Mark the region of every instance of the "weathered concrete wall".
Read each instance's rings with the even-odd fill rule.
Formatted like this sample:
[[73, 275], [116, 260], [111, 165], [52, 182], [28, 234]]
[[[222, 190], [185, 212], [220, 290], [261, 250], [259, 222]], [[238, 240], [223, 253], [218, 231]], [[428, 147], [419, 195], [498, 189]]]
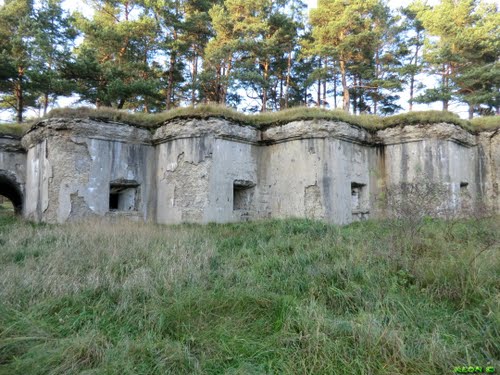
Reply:
[[20, 184], [24, 191], [24, 186], [26, 179], [26, 152], [22, 147], [20, 138], [6, 135], [0, 135], [0, 170], [7, 172], [12, 174], [18, 184]]
[[482, 173], [479, 173], [476, 177], [483, 188], [483, 198], [487, 208], [494, 212], [500, 212], [500, 189], [499, 185], [500, 175], [500, 130], [489, 132], [483, 132], [478, 135], [478, 147], [477, 151], [478, 155], [479, 169]]
[[322, 120], [296, 121], [262, 130], [225, 119], [172, 119], [152, 133], [148, 130], [118, 123], [87, 120], [53, 119], [43, 121], [22, 138], [22, 144], [28, 154], [24, 154], [17, 140], [0, 138], [0, 162], [26, 188], [24, 214], [31, 219], [50, 222], [62, 222], [88, 216], [121, 216], [170, 224], [184, 222], [224, 222], [273, 217], [305, 217], [343, 224], [358, 220], [383, 217], [395, 212], [388, 199], [395, 196], [391, 191], [403, 188], [399, 208], [430, 206], [438, 214], [468, 214], [485, 204], [491, 211], [498, 212], [500, 206], [498, 180], [500, 164], [499, 132], [484, 132], [477, 136], [451, 124], [403, 126], [373, 132], [341, 122]]
[[25, 192], [26, 176], [26, 154], [23, 148], [22, 149], [20, 138], [6, 135], [0, 135], [0, 194], [11, 200], [15, 207], [20, 212], [23, 208], [23, 204]]
[[134, 204], [120, 214], [145, 220], [152, 216], [154, 207], [150, 203], [153, 199], [154, 190], [151, 183], [155, 168], [154, 150], [150, 143], [150, 135], [148, 131], [121, 124], [86, 121], [50, 120], [28, 133], [23, 139], [23, 143], [28, 150], [27, 162], [28, 168], [26, 207], [25, 215], [35, 220], [50, 222], [64, 222], [68, 220], [95, 215], [101, 216], [115, 213], [110, 211], [110, 191], [114, 183], [121, 190], [127, 189], [127, 183], [134, 185]]
[[[378, 132], [377, 136], [383, 140], [385, 150], [386, 186], [391, 191], [407, 184], [413, 185], [409, 190], [406, 199], [408, 205], [414, 205], [416, 209], [421, 209], [424, 205], [429, 205], [428, 209], [440, 215], [455, 215], [475, 209], [478, 201], [482, 199], [482, 180], [484, 180], [484, 171], [479, 162], [476, 137], [456, 125], [444, 124], [409, 126], [387, 129]], [[414, 186], [418, 184], [421, 188]]]
[[[262, 149], [261, 176], [262, 184], [269, 188], [268, 203], [271, 217], [303, 217], [326, 220], [339, 224], [345, 224], [355, 220], [369, 217], [372, 203], [371, 195], [377, 191], [376, 180], [371, 177], [377, 174], [376, 148], [369, 144], [371, 137], [367, 131], [344, 123], [335, 123], [327, 121], [297, 121], [282, 126], [269, 129], [263, 134], [263, 139], [270, 145]], [[353, 189], [356, 194], [353, 200]]]
[[[157, 130], [153, 138], [157, 148], [157, 161], [158, 165], [156, 182], [157, 192], [157, 222], [162, 223], [199, 222], [203, 223], [213, 221], [221, 222], [236, 221], [246, 217], [256, 217], [256, 207], [252, 205], [235, 210], [233, 192], [235, 183], [252, 184], [256, 185], [258, 148], [255, 144], [259, 136], [259, 131], [252, 127], [238, 125], [227, 120], [215, 119], [202, 120], [177, 120], [169, 123]], [[252, 186], [242, 186], [252, 190]]]

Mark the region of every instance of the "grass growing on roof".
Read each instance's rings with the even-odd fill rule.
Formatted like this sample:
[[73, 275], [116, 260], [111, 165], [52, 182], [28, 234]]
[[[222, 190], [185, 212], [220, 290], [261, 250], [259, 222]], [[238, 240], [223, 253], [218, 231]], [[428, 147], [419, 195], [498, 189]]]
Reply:
[[500, 116], [498, 115], [496, 116], [477, 117], [471, 120], [471, 124], [473, 128], [478, 130], [479, 131], [493, 131], [499, 129], [500, 129]]
[[439, 123], [444, 123], [442, 122], [458, 125], [468, 130], [472, 130], [469, 122], [460, 118], [459, 116], [451, 112], [430, 110], [431, 111], [426, 111], [408, 112], [388, 117], [382, 118], [382, 123], [384, 128], [388, 127], [404, 125], [428, 124]]
[[106, 107], [102, 107], [98, 109], [86, 107], [79, 107], [77, 108], [57, 108], [52, 110], [48, 113], [47, 118], [87, 118], [120, 122], [143, 127], [157, 127], [163, 120], [159, 117], [163, 114], [153, 114], [137, 112], [132, 112]]
[[26, 123], [18, 124], [4, 124], [0, 123], [0, 135], [22, 136], [31, 126], [32, 125], [31, 121]]
[[462, 119], [457, 115], [451, 112], [433, 111], [410, 112], [387, 117], [383, 117], [372, 115], [353, 115], [341, 110], [329, 110], [317, 108], [296, 107], [274, 112], [268, 112], [248, 115], [237, 111], [235, 109], [219, 105], [210, 104], [193, 107], [182, 107], [159, 113], [151, 114], [106, 108], [93, 109], [84, 107], [78, 108], [68, 108], [54, 109], [48, 114], [49, 118], [59, 117], [76, 118], [92, 118], [126, 123], [143, 127], [155, 128], [167, 121], [179, 118], [198, 118], [203, 119], [211, 117], [219, 117], [234, 121], [241, 124], [246, 124], [263, 128], [273, 126], [282, 125], [292, 121], [318, 119], [341, 121], [367, 129], [372, 131], [389, 127], [408, 125], [441, 123], [445, 122], [457, 125], [469, 131], [476, 131], [493, 130], [500, 127], [499, 116], [491, 117], [483, 117], [475, 119], [471, 122]]
[[277, 220], [238, 224], [161, 226], [126, 222], [111, 224], [93, 222], [59, 225], [34, 225], [9, 216], [0, 218], [0, 373], [11, 374], [124, 373], [143, 374], [338, 374], [446, 374], [462, 364], [500, 365], [498, 274], [500, 263], [498, 248], [483, 249], [500, 233], [497, 219], [445, 221], [429, 220], [411, 240], [392, 222], [364, 222], [342, 227], [305, 220]]
[[208, 105], [199, 105], [195, 107], [182, 107], [155, 114], [136, 113], [110, 108], [93, 109], [84, 107], [74, 109], [70, 108], [54, 109], [48, 115], [49, 118], [59, 117], [76, 118], [92, 118], [109, 120], [128, 123], [148, 127], [154, 127], [159, 126], [165, 122], [179, 118], [196, 118], [205, 119], [211, 117], [218, 117], [258, 127], [265, 127], [285, 124], [291, 121], [315, 119], [323, 119], [341, 121], [370, 129], [375, 129], [381, 126], [381, 121], [379, 117], [368, 115], [352, 115], [340, 110], [328, 110], [317, 108], [313, 108], [297, 107], [275, 112], [269, 112], [249, 115], [239, 112], [232, 108], [219, 105], [210, 104]]

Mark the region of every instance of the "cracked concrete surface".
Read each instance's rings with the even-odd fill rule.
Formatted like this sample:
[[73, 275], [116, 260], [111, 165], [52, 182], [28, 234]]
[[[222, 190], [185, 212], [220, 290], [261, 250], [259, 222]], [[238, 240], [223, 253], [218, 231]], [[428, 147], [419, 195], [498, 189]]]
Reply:
[[[37, 221], [60, 222], [91, 216], [126, 217], [131, 219], [164, 223], [199, 222], [224, 222], [273, 217], [304, 217], [344, 224], [360, 219], [382, 217], [387, 213], [382, 198], [387, 188], [407, 183], [432, 182], [443, 187], [442, 201], [458, 211], [484, 204], [496, 213], [500, 209], [498, 177], [500, 173], [500, 132], [485, 132], [475, 135], [451, 124], [400, 126], [371, 133], [361, 128], [343, 122], [323, 120], [302, 120], [261, 130], [225, 119], [210, 118], [204, 119], [175, 119], [167, 122], [153, 132], [125, 124], [85, 119], [51, 119], [41, 121], [21, 139], [0, 135], [0, 171], [7, 171], [21, 188], [24, 195], [24, 216]], [[126, 199], [119, 210], [109, 210], [112, 199]], [[118, 196], [122, 190], [127, 197], [111, 196], [113, 188]], [[118, 181], [128, 181], [129, 185], [120, 188]]]

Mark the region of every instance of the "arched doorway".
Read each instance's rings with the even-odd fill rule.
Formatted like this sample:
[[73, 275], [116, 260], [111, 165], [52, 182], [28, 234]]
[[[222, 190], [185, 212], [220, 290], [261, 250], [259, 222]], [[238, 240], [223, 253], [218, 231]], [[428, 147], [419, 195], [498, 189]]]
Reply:
[[23, 198], [22, 191], [20, 185], [16, 181], [15, 176], [11, 173], [6, 171], [0, 170], [0, 195], [8, 199], [12, 203], [14, 210], [15, 214], [21, 214], [23, 206]]

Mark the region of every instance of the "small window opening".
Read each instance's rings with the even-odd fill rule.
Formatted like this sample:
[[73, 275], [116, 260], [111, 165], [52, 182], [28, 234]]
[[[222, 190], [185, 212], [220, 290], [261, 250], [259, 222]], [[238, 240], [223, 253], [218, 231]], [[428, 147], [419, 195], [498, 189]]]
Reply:
[[137, 194], [139, 185], [136, 181], [130, 180], [118, 180], [110, 183], [109, 206], [109, 211], [137, 211]]
[[118, 210], [119, 202], [119, 193], [116, 193], [110, 192], [109, 205], [109, 209], [112, 210]]
[[462, 210], [465, 210], [469, 208], [470, 200], [470, 196], [468, 188], [468, 183], [466, 182], [461, 182], [460, 185], [460, 202]]
[[460, 185], [460, 195], [462, 200], [466, 199], [469, 197], [468, 184], [467, 182], [461, 182]]
[[233, 184], [233, 210], [250, 210], [252, 206], [255, 187], [255, 183], [245, 180], [235, 180]]
[[353, 183], [355, 182], [351, 183], [351, 205], [352, 211], [358, 211], [362, 209], [363, 209], [363, 204], [364, 196], [363, 196], [365, 184]]

